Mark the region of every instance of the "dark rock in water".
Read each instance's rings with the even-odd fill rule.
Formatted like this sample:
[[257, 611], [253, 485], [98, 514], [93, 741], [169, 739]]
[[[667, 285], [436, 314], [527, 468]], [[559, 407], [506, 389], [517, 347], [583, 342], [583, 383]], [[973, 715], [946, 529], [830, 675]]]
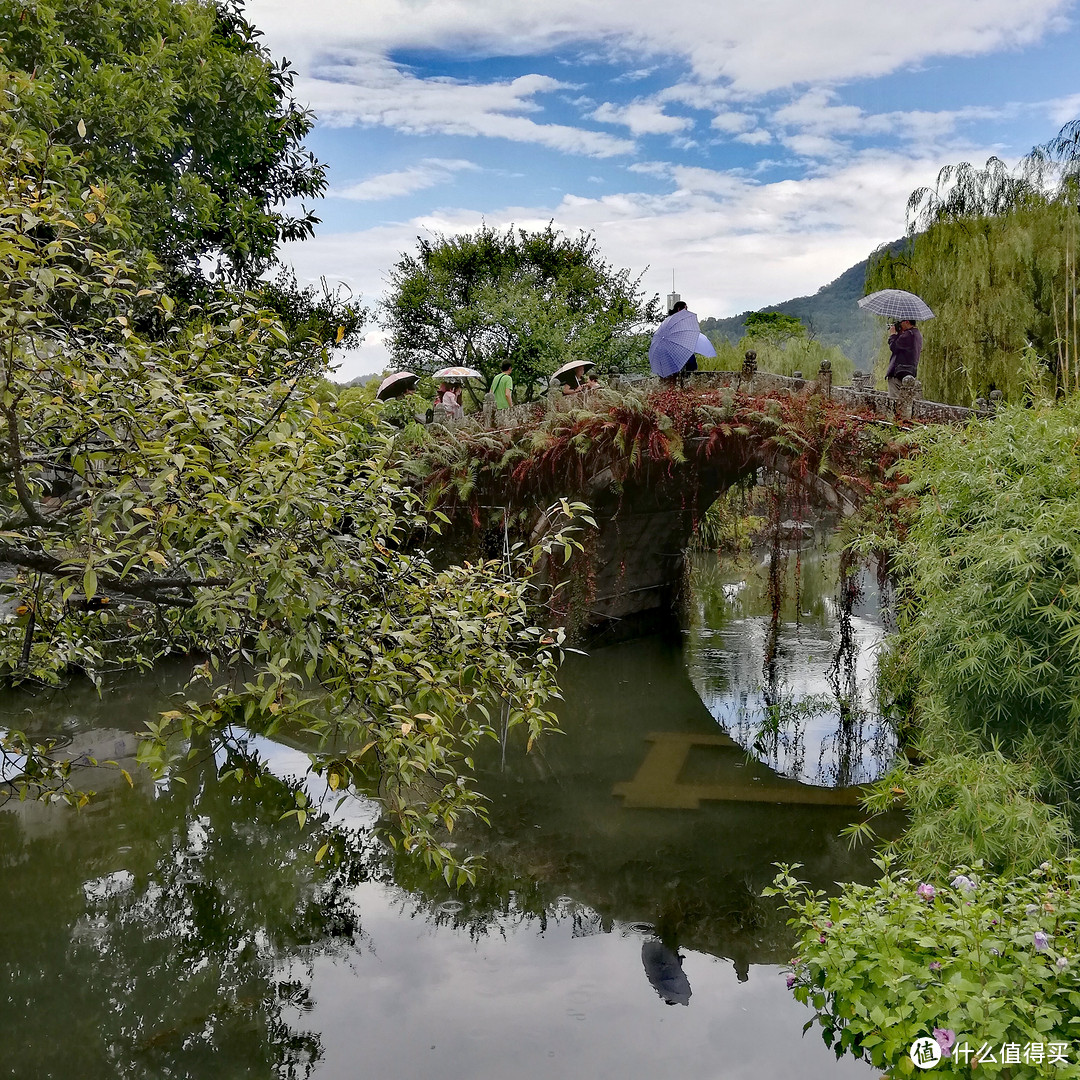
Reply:
[[664, 945], [660, 941], [650, 940], [642, 943], [642, 961], [648, 980], [661, 998], [669, 1005], [681, 1004], [687, 1006], [692, 992], [687, 977], [682, 968], [682, 959], [678, 954]]

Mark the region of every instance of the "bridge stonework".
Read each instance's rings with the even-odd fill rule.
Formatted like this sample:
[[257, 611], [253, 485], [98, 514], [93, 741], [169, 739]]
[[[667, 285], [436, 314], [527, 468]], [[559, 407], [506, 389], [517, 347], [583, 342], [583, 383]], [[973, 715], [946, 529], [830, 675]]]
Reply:
[[608, 469], [591, 478], [585, 492], [579, 493], [590, 506], [597, 528], [588, 545], [586, 556], [591, 562], [589, 594], [585, 597], [585, 610], [577, 615], [586, 631], [634, 616], [671, 610], [683, 582], [685, 555], [696, 527], [715, 500], [737, 482], [760, 471], [790, 478], [805, 492], [809, 502], [828, 506], [846, 516], [855, 512], [863, 494], [830, 473], [795, 477], [789, 460], [782, 452], [766, 447], [753, 447], [747, 452], [709, 460], [696, 453], [694, 446], [687, 446], [687, 461], [663, 472], [647, 470], [614, 483]]
[[902, 424], [962, 424], [977, 415], [992, 415], [992, 408], [970, 409], [924, 401], [917, 381], [908, 378], [899, 401], [873, 389], [869, 376], [857, 377], [852, 387], [833, 387], [831, 369], [826, 362], [814, 380], [758, 372], [750, 357], [740, 372], [697, 372], [674, 385], [670, 380], [643, 380], [632, 385], [615, 380], [609, 390], [565, 397], [553, 393], [546, 404], [525, 405], [490, 416], [476, 432], [493, 427], [503, 436], [505, 448], [540, 446], [532, 440], [542, 427], [548, 439], [567, 425], [564, 437], [572, 438], [571, 418], [585, 407], [617, 411], [617, 392], [630, 390], [638, 401], [659, 401], [677, 385], [680, 393], [715, 402], [720, 397], [760, 408], [765, 400], [808, 408], [814, 399], [834, 425], [838, 414], [854, 418], [865, 429], [875, 429], [878, 440], [868, 449], [863, 476], [850, 451], [843, 470], [831, 468], [832, 450], [798, 458], [783, 441], [745, 427], [738, 414], [731, 418], [721, 453], [714, 451], [707, 424], [685, 432], [678, 458], [655, 461], [645, 455], [631, 468], [624, 449], [589, 459], [587, 469], [570, 453], [563, 482], [547, 473], [545, 489], [529, 493], [529, 470], [519, 471], [525, 489], [508, 498], [488, 489], [483, 500], [489, 508], [501, 498], [519, 516], [533, 495], [522, 538], [536, 542], [553, 527], [544, 511], [552, 495], [587, 502], [598, 527], [587, 541], [587, 590], [578, 596], [577, 629], [586, 631], [636, 616], [670, 610], [683, 580], [685, 554], [696, 526], [718, 496], [740, 480], [760, 470], [786, 477], [811, 501], [850, 516], [881, 479], [881, 463], [875, 456], [890, 431]]

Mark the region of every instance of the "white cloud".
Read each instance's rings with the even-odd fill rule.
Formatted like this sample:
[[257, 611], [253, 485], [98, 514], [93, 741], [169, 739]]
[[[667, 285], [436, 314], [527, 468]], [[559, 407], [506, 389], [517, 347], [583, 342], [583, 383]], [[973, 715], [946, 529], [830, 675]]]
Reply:
[[724, 81], [740, 92], [759, 93], [801, 84], [870, 77], [905, 69], [935, 57], [979, 54], [1028, 44], [1062, 24], [1072, 0], [907, 0], [899, 23], [895, 14], [886, 20], [863, 0], [728, 0], [719, 11], [714, 0], [685, 0], [672, 18], [659, 11], [652, 0], [532, 0], [527, 4], [509, 4], [502, 0], [366, 0], [361, 13], [354, 0], [308, 0], [299, 16], [294, 0], [250, 0], [247, 10], [275, 50], [288, 52], [304, 74], [317, 56], [331, 49], [390, 55], [399, 50], [433, 51], [460, 58], [475, 56], [528, 56], [591, 45], [599, 56], [618, 54], [639, 57], [638, 62], [666, 58], [684, 61], [702, 82]]
[[603, 103], [591, 114], [591, 118], [604, 123], [617, 124], [627, 127], [633, 135], [658, 134], [672, 134], [680, 132], [690, 126], [691, 122], [688, 118], [669, 115], [664, 112], [662, 106], [655, 101], [637, 100], [624, 105], [616, 105], [609, 102]]
[[1053, 100], [1047, 103], [1049, 115], [1052, 121], [1060, 127], [1080, 116], [1080, 94], [1073, 94], [1065, 97]]
[[730, 110], [723, 110], [715, 115], [711, 122], [711, 128], [729, 134], [735, 134], [748, 131], [756, 127], [757, 122], [754, 116], [742, 112]]
[[676, 102], [699, 110], [708, 111], [722, 107], [736, 96], [729, 88], [715, 83], [689, 82], [679, 82], [658, 92], [656, 96], [660, 102]]
[[612, 81], [619, 82], [631, 82], [643, 80], [653, 74], [656, 69], [655, 67], [646, 67], [622, 73]]
[[567, 84], [543, 75], [527, 75], [512, 80], [477, 84], [442, 78], [418, 78], [378, 56], [338, 56], [315, 65], [310, 73], [296, 78], [296, 95], [311, 105], [328, 126], [383, 125], [414, 134], [438, 133], [463, 136], [484, 136], [540, 144], [560, 151], [606, 158], [634, 151], [634, 142], [611, 135], [565, 125], [540, 123], [522, 114], [542, 110], [534, 99], [539, 94], [568, 88]]
[[[331, 283], [342, 279], [371, 302], [384, 290], [384, 275], [403, 251], [414, 249], [417, 235], [452, 234], [477, 228], [483, 220], [495, 227], [541, 228], [551, 219], [564, 230], [592, 229], [606, 258], [638, 272], [650, 264], [644, 283], [649, 292], [667, 293], [674, 268], [679, 289], [695, 311], [704, 316], [732, 314], [813, 291], [868, 254], [876, 245], [904, 234], [906, 197], [914, 188], [933, 181], [941, 160], [876, 151], [860, 154], [808, 178], [764, 183], [731, 172], [648, 163], [630, 165], [630, 171], [669, 178], [674, 190], [660, 194], [627, 191], [603, 196], [566, 195], [555, 206], [506, 206], [480, 214], [470, 210], [448, 210], [353, 233], [318, 235], [315, 239], [287, 247], [284, 253], [304, 282], [325, 274]], [[341, 378], [384, 367], [386, 350], [374, 339], [346, 362]]]
[[360, 201], [376, 201], [406, 195], [448, 182], [459, 171], [478, 171], [479, 167], [468, 160], [430, 158], [405, 169], [380, 174], [341, 188], [330, 188], [328, 196]]
[[736, 141], [750, 145], [762, 145], [770, 143], [773, 138], [769, 132], [763, 129], [755, 129], [755, 130], [739, 134], [735, 137]]
[[803, 157], [832, 159], [845, 155], [846, 151], [844, 144], [825, 136], [814, 134], [801, 133], [796, 135], [782, 136], [780, 140], [784, 146]]
[[924, 146], [950, 138], [962, 124], [973, 121], [996, 120], [1014, 116], [1021, 111], [1033, 107], [1014, 104], [998, 106], [971, 106], [959, 109], [934, 111], [916, 110], [869, 113], [854, 105], [835, 104], [839, 95], [831, 88], [815, 87], [773, 111], [771, 122], [793, 130], [782, 142], [797, 153], [815, 157], [831, 156], [844, 150], [836, 138], [844, 135], [866, 137], [892, 134], [908, 141], [918, 141]]

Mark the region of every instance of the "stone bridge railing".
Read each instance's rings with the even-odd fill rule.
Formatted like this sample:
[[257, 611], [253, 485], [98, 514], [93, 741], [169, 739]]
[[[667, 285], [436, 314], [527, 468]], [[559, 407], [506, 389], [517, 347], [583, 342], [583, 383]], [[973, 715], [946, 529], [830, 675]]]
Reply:
[[[875, 389], [872, 375], [856, 371], [851, 386], [834, 386], [831, 363], [827, 360], [822, 362], [816, 377], [807, 380], [798, 370], [789, 376], [758, 371], [755, 354], [748, 353], [740, 371], [696, 371], [679, 377], [687, 387], [728, 388], [744, 394], [779, 397], [806, 393], [818, 394], [851, 407], [853, 411], [869, 411], [887, 420], [916, 420], [924, 422], [950, 424], [963, 423], [972, 418], [992, 416], [1001, 405], [1001, 391], [992, 391], [989, 401], [978, 398], [975, 409], [930, 401], [923, 399], [921, 382], [910, 376], [904, 378], [899, 397], [895, 398]], [[538, 413], [568, 411], [590, 391], [585, 390], [573, 395], [562, 395], [553, 389], [544, 400], [523, 404], [501, 411], [495, 409], [493, 394], [486, 394], [481, 417], [472, 416], [457, 421], [441, 406], [435, 406], [434, 422], [454, 426], [461, 423], [474, 424], [479, 418], [484, 428], [521, 426], [534, 420]], [[671, 380], [615, 376], [610, 389], [645, 391], [664, 388]]]

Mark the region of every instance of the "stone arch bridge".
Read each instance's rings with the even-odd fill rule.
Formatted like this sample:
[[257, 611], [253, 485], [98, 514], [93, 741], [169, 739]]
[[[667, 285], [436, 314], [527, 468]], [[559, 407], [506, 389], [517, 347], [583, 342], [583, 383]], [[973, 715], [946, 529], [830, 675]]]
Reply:
[[909, 377], [899, 400], [873, 390], [869, 376], [857, 376], [853, 387], [834, 386], [827, 361], [813, 380], [759, 373], [750, 359], [741, 372], [698, 372], [675, 384], [669, 380], [617, 381], [611, 388], [525, 406], [445, 428], [445, 440], [427, 475], [451, 519], [450, 544], [488, 539], [489, 549], [507, 538], [537, 542], [560, 524], [561, 515], [551, 509], [561, 498], [587, 503], [598, 526], [586, 542], [586, 560], [575, 560], [576, 623], [583, 629], [596, 629], [619, 619], [670, 610], [683, 578], [684, 556], [697, 523], [721, 493], [760, 469], [786, 478], [794, 497], [850, 515], [873, 493], [886, 494], [897, 487], [888, 470], [905, 452], [895, 436], [902, 430], [927, 424], [962, 424], [975, 415], [991, 415], [996, 402], [974, 410], [924, 401], [918, 383]]

